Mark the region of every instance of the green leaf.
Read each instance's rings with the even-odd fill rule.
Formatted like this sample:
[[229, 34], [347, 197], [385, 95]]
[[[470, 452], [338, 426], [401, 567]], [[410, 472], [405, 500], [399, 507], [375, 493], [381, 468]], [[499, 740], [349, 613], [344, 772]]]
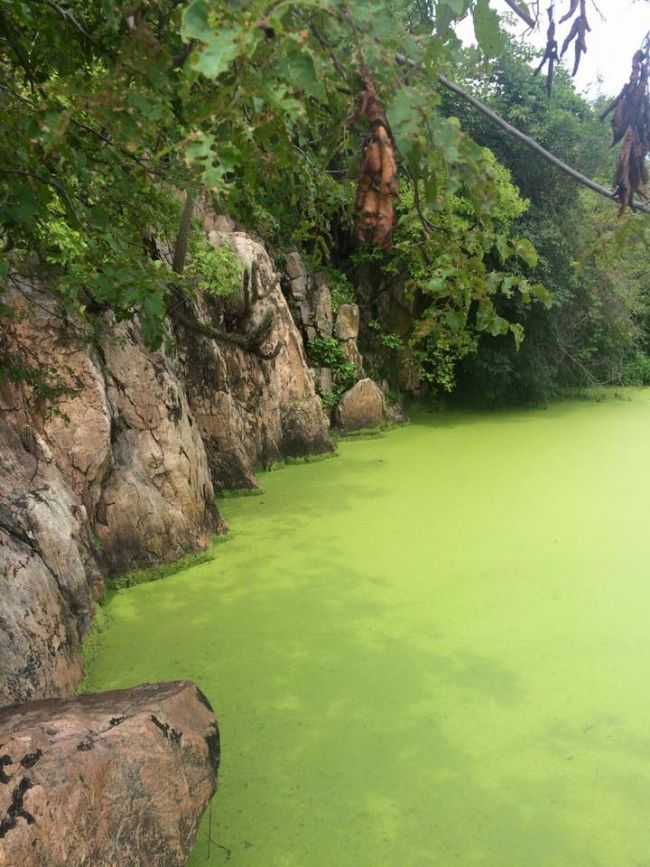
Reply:
[[287, 52], [280, 65], [280, 72], [293, 87], [303, 91], [307, 94], [316, 98], [321, 98], [324, 94], [323, 84], [318, 80], [313, 59], [311, 55], [305, 52], [294, 49]]
[[496, 238], [496, 246], [502, 263], [506, 263], [512, 254], [511, 246], [506, 236], [499, 234]]
[[536, 250], [532, 243], [527, 239], [517, 239], [514, 243], [515, 254], [525, 262], [530, 267], [535, 267], [538, 263], [538, 255]]
[[407, 159], [412, 156], [416, 145], [422, 134], [422, 125], [417, 108], [422, 102], [422, 94], [414, 89], [405, 87], [398, 90], [393, 100], [389, 105], [387, 111], [388, 118], [400, 153]]
[[466, 4], [465, 0], [445, 0], [441, 5], [449, 7], [449, 8], [454, 15], [459, 17], [465, 14], [465, 10]]
[[478, 0], [473, 13], [474, 30], [479, 46], [486, 57], [495, 57], [504, 49], [505, 43], [504, 37], [499, 25], [499, 17], [494, 9], [490, 7], [489, 0]]
[[212, 33], [208, 41], [207, 47], [195, 60], [193, 65], [196, 70], [208, 78], [216, 78], [227, 70], [240, 52], [239, 39], [242, 33], [240, 29], [223, 28], [216, 33]]
[[195, 39], [207, 43], [210, 39], [213, 32], [209, 22], [209, 14], [207, 0], [193, 0], [189, 7], [186, 8], [182, 16], [181, 35], [186, 42]]

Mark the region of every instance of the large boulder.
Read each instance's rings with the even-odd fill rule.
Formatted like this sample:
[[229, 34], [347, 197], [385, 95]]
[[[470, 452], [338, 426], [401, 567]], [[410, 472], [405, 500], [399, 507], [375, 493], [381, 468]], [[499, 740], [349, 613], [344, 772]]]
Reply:
[[359, 381], [343, 395], [336, 409], [336, 416], [339, 426], [345, 430], [349, 431], [380, 426], [386, 422], [386, 404], [383, 392], [373, 380], [367, 378]]
[[308, 275], [301, 257], [297, 251], [292, 251], [286, 256], [285, 272], [287, 276], [291, 296], [297, 301], [303, 301], [306, 297], [308, 282]]
[[218, 728], [212, 709], [202, 693], [191, 682], [172, 682], [66, 700], [50, 700], [0, 709], [0, 867], [175, 867], [185, 866], [197, 833], [199, 821], [216, 788], [220, 750]]
[[112, 573], [126, 572], [138, 564], [153, 564], [179, 558], [189, 551], [205, 548], [219, 524], [206, 453], [200, 433], [191, 416], [185, 389], [170, 359], [162, 352], [151, 352], [146, 349], [136, 325], [114, 326], [103, 345], [104, 375], [112, 425], [112, 458], [96, 513], [96, 532], [102, 544], [104, 562]]

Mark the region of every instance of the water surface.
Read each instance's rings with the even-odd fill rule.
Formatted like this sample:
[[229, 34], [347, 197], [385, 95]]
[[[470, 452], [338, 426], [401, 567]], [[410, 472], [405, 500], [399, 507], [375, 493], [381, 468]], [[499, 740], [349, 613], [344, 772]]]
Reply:
[[650, 392], [636, 392], [626, 401], [562, 403], [548, 409], [505, 413], [430, 415], [378, 439], [342, 442], [338, 459], [286, 468], [261, 477], [265, 495], [222, 503], [233, 533], [214, 561], [116, 595], [107, 607], [111, 622], [90, 673], [90, 689], [110, 689], [158, 679], [192, 678], [206, 691], [219, 717], [223, 744], [222, 783], [213, 804], [211, 845], [206, 816], [190, 867], [549, 867], [650, 867]]

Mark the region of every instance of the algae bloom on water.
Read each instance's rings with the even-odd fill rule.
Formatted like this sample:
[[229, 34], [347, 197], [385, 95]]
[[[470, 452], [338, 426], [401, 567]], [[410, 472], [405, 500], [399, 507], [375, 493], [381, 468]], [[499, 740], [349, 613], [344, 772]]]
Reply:
[[646, 808], [650, 800], [650, 540], [646, 494], [650, 487], [650, 396], [640, 391], [627, 401], [563, 403], [544, 411], [425, 416], [381, 438], [342, 443], [336, 461], [292, 466], [262, 478], [265, 495], [224, 503], [233, 538], [213, 559], [160, 581], [117, 593], [107, 606], [110, 622], [89, 673], [92, 689], [106, 689], [159, 679], [192, 678], [207, 693], [219, 716], [223, 740], [222, 778], [209, 821], [206, 817], [190, 864], [250, 867], [639, 867], [650, 863], [650, 833]]

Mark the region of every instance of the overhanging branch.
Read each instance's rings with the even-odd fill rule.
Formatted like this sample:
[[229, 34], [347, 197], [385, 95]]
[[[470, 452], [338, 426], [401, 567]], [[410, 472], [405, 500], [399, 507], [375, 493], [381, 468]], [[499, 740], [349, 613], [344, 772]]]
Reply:
[[[555, 156], [536, 141], [506, 121], [490, 108], [456, 84], [448, 80], [445, 76], [438, 74], [438, 80], [447, 88], [468, 102], [485, 116], [513, 137], [520, 141], [540, 155], [543, 159], [574, 179], [578, 183], [609, 200], [618, 202], [615, 193], [587, 177]], [[650, 207], [639, 203], [634, 203], [631, 207], [637, 211], [650, 214]]]
[[[583, 186], [611, 201], [619, 203], [615, 193], [594, 181], [567, 164], [546, 149], [536, 141], [509, 123], [477, 98], [473, 96], [461, 87], [448, 79], [443, 74], [438, 74], [437, 79], [445, 87], [469, 103], [480, 112], [512, 137], [517, 139], [540, 155], [544, 160], [551, 164]], [[421, 70], [421, 66], [402, 54], [397, 54], [395, 57], [398, 64]], [[629, 206], [635, 211], [650, 214], [650, 207], [636, 202]]]
[[519, 18], [520, 18], [533, 30], [536, 26], [536, 22], [528, 12], [528, 11], [523, 8], [514, 0], [504, 0], [507, 4]]

